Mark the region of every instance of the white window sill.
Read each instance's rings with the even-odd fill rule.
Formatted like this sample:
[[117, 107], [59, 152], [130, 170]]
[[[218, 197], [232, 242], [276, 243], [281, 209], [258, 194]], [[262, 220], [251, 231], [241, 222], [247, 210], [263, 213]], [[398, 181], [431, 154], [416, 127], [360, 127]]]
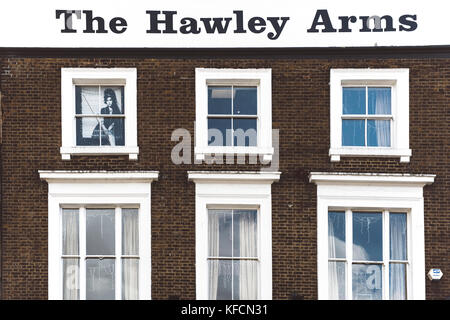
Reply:
[[411, 149], [397, 149], [391, 148], [369, 147], [347, 147], [343, 148], [330, 148], [329, 153], [332, 162], [338, 162], [342, 156], [355, 157], [361, 156], [362, 157], [390, 157], [394, 158], [396, 157], [400, 158], [400, 163], [405, 163], [410, 162], [410, 158], [412, 154]]
[[60, 150], [63, 160], [70, 160], [71, 155], [129, 155], [129, 160], [137, 160], [139, 152], [139, 147], [117, 146], [112, 147], [110, 146], [105, 146], [101, 147], [97, 146], [78, 146], [76, 147], [61, 147]]
[[274, 153], [274, 148], [268, 147], [232, 147], [212, 146], [202, 148], [198, 147], [195, 147], [195, 154], [196, 160], [205, 160], [205, 156], [213, 154], [216, 155], [242, 155], [263, 156], [262, 161], [267, 162], [272, 160], [272, 156]]

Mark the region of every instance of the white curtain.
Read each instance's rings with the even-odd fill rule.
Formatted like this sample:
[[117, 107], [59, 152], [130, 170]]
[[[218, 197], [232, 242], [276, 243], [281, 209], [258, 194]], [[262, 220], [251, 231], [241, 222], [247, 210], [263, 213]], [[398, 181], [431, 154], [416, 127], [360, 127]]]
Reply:
[[[333, 262], [329, 262], [328, 267], [328, 284], [329, 300], [339, 300], [339, 292], [337, 268], [337, 263]], [[336, 238], [334, 235], [334, 227], [333, 220], [329, 216], [328, 223], [328, 247], [329, 257], [335, 257], [336, 247]]]
[[[241, 211], [239, 216], [240, 216], [239, 236], [240, 242], [240, 257], [257, 257], [257, 226], [256, 211]], [[239, 286], [239, 298], [242, 300], [254, 300], [258, 298], [257, 295], [258, 287], [257, 289], [258, 261], [254, 260], [241, 260], [240, 263]]]
[[[122, 209], [122, 255], [139, 256], [139, 249], [138, 210], [136, 209]], [[128, 300], [135, 300], [139, 299], [138, 291], [139, 292], [138, 282], [139, 278], [139, 259], [130, 257], [122, 259], [122, 298]]]
[[[390, 146], [390, 120], [375, 120], [375, 127], [377, 135], [377, 146]], [[386, 90], [377, 90], [376, 97], [375, 114], [391, 114], [391, 106], [390, 95], [386, 94]]]
[[[406, 247], [406, 214], [403, 213], [399, 214], [390, 214], [390, 260], [407, 260]], [[390, 263], [390, 299], [397, 300], [406, 299], [406, 265], [402, 263]]]
[[[208, 233], [209, 255], [211, 257], [219, 257], [219, 218], [221, 214], [214, 212], [210, 210], [210, 212], [208, 215]], [[208, 281], [209, 285], [209, 299], [213, 300], [217, 300], [218, 283], [219, 271], [219, 260], [209, 260], [209, 277]]]
[[[62, 254], [66, 255], [79, 256], [79, 214], [78, 209], [63, 209], [63, 243]], [[75, 258], [63, 258], [63, 265], [64, 270], [63, 281], [63, 299], [68, 300], [75, 300], [79, 299], [79, 259]]]

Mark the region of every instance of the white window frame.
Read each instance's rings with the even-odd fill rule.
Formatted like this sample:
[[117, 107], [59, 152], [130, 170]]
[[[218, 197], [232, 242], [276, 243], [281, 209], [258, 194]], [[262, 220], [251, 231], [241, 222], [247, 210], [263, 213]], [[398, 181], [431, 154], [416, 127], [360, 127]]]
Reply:
[[208, 300], [208, 209], [257, 209], [258, 233], [258, 253], [259, 263], [258, 286], [258, 300], [272, 300], [272, 219], [271, 196], [271, 184], [279, 179], [281, 172], [230, 172], [188, 171], [188, 179], [194, 182], [196, 190], [195, 207], [196, 241], [196, 300]]
[[[53, 300], [59, 300], [63, 298], [63, 273], [61, 256], [62, 252], [62, 208], [79, 208], [109, 206], [107, 207], [138, 208], [139, 220], [139, 300], [151, 300], [151, 182], [158, 179], [158, 172], [154, 171], [138, 172], [82, 172], [60, 171], [39, 171], [40, 178], [48, 182], [48, 299]], [[85, 280], [80, 273], [80, 299], [83, 299]], [[116, 291], [116, 299], [120, 299], [121, 293]], [[116, 283], [121, 279], [121, 275], [116, 275]]]
[[[136, 68], [61, 68], [61, 118], [62, 144], [60, 151], [63, 160], [70, 160], [72, 155], [129, 155], [129, 160], [137, 160], [139, 152], [139, 148], [137, 144], [137, 72]], [[76, 85], [117, 85], [124, 86], [125, 106], [124, 110], [125, 124], [125, 146], [76, 146], [76, 139], [75, 102], [76, 104], [75, 89]]]
[[[340, 161], [340, 157], [396, 157], [400, 158], [400, 162], [409, 162], [412, 152], [409, 146], [409, 69], [403, 68], [399, 69], [330, 69], [330, 146], [329, 153], [332, 162]], [[342, 88], [348, 86], [380, 86], [392, 88], [391, 95], [392, 102], [391, 107], [391, 147], [374, 147], [366, 146], [362, 147], [356, 146], [342, 146], [342, 127], [343, 111], [342, 100], [343, 92]]]
[[[383, 174], [311, 172], [309, 181], [317, 184], [317, 247], [318, 299], [323, 300], [329, 299], [328, 290], [328, 211], [345, 211], [348, 218], [349, 210], [368, 211], [374, 211], [407, 212], [408, 240], [407, 295], [407, 300], [425, 300], [425, 277], [424, 211], [423, 187], [434, 182], [435, 175]], [[389, 297], [389, 288], [388, 277], [384, 277], [383, 290], [383, 298]], [[384, 238], [390, 233], [383, 233]], [[347, 298], [352, 298], [348, 294]]]
[[[223, 69], [195, 68], [196, 104], [195, 141], [194, 149], [196, 160], [204, 160], [206, 155], [215, 154], [246, 155], [261, 155], [263, 161], [271, 161], [274, 151], [272, 145], [272, 78], [271, 69]], [[230, 85], [256, 86], [258, 91], [257, 96], [258, 103], [257, 110], [257, 146], [208, 146], [208, 85]]]

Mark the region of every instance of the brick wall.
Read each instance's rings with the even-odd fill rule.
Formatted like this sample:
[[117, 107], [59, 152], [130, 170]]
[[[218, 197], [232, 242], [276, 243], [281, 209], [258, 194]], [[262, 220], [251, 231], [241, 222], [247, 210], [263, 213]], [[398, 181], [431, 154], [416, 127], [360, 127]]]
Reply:
[[[309, 171], [409, 173], [437, 174], [434, 184], [424, 187], [425, 219], [426, 272], [432, 267], [440, 267], [445, 275], [439, 283], [426, 282], [426, 299], [444, 299], [450, 296], [450, 249], [449, 152], [450, 58], [366, 58], [362, 57], [318, 58], [311, 57], [261, 58], [231, 57], [227, 58], [175, 57], [72, 58], [4, 56], [2, 60], [1, 81], [3, 117], [2, 174], [2, 299], [47, 299], [47, 183], [39, 179], [38, 170], [156, 170], [160, 172], [159, 180], [152, 183], [152, 298], [157, 299], [175, 298], [195, 299], [195, 184], [187, 180], [187, 170], [257, 170], [261, 165], [174, 165], [171, 161], [171, 150], [176, 143], [171, 141], [171, 132], [182, 127], [193, 133], [195, 117], [195, 68], [272, 68], [273, 128], [280, 130], [280, 162], [281, 180], [272, 185], [273, 299], [303, 298], [317, 300], [316, 247], [316, 186], [308, 182]], [[410, 68], [410, 146], [413, 151], [410, 163], [399, 163], [399, 159], [367, 158], [343, 158], [337, 163], [331, 163], [328, 155], [329, 143], [329, 68], [369, 68]], [[138, 74], [138, 143], [140, 150], [138, 161], [130, 161], [127, 156], [75, 156], [69, 161], [62, 161], [59, 151], [61, 144], [60, 69], [64, 67], [136, 67]]]

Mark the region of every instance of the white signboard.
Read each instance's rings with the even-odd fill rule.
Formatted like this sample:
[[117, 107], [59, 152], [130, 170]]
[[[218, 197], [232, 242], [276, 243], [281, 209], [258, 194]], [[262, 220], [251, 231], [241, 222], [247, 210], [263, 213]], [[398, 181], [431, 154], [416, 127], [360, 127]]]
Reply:
[[254, 1], [231, 0], [223, 1], [199, 0], [192, 1], [178, 0], [127, 1], [97, 0], [46, 1], [24, 0], [2, 1], [0, 13], [0, 47], [103, 48], [272, 48], [407, 46], [450, 45], [450, 25], [447, 18], [449, 5], [447, 0], [407, 1], [379, 0], [370, 2], [357, 0], [335, 1], [262, 0]]

